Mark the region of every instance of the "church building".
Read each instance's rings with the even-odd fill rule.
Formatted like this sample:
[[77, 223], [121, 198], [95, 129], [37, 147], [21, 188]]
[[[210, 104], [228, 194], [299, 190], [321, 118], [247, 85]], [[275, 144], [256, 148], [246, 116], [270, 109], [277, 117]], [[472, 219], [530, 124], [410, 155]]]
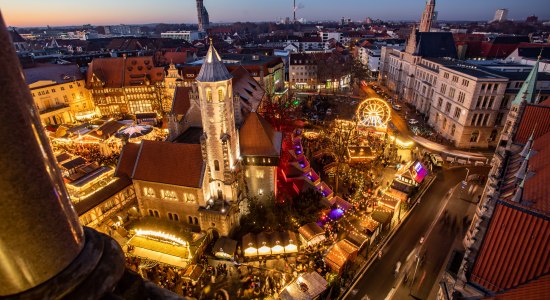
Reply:
[[244, 201], [251, 197], [265, 198], [276, 193], [277, 166], [281, 150], [282, 136], [280, 132], [276, 132], [264, 118], [256, 112], [265, 93], [257, 81], [242, 67], [231, 73], [227, 70], [215, 48], [211, 44], [195, 82], [189, 87], [176, 87], [169, 123], [170, 134], [167, 141], [143, 141], [139, 144], [128, 144], [124, 146], [117, 169], [117, 175], [128, 175], [133, 181], [140, 210], [142, 215], [183, 223], [196, 230], [208, 231], [214, 230], [221, 235], [228, 235], [238, 224]]

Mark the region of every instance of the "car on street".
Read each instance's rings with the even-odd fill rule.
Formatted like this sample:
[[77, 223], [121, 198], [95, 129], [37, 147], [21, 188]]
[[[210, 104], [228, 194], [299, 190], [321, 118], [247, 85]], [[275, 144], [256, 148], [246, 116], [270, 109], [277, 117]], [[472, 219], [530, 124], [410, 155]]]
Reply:
[[392, 108], [397, 111], [399, 111], [403, 108], [399, 105], [397, 104], [394, 104], [393, 106], [392, 104]]
[[418, 120], [414, 119], [409, 119], [408, 122], [410, 125], [414, 125], [419, 123]]
[[443, 164], [443, 158], [438, 154], [430, 154], [429, 158], [433, 165], [436, 166], [441, 167]]

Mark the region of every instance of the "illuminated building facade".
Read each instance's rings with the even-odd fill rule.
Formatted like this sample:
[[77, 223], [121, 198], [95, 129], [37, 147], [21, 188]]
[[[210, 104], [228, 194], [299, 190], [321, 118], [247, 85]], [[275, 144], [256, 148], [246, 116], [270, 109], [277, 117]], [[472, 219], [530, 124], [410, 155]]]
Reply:
[[88, 68], [87, 79], [88, 88], [91, 89], [92, 97], [102, 116], [112, 116], [124, 114], [129, 114], [148, 113], [155, 112], [160, 113], [163, 108], [162, 102], [166, 96], [164, 86], [164, 69], [161, 67], [154, 67], [152, 56], [143, 56], [145, 57], [99, 58], [94, 59]]
[[85, 83], [84, 78], [77, 65], [37, 64], [36, 67], [24, 69], [25, 78], [39, 112], [42, 123], [46, 125], [69, 124], [77, 120], [90, 119], [96, 115], [96, 110], [89, 91], [85, 87]]

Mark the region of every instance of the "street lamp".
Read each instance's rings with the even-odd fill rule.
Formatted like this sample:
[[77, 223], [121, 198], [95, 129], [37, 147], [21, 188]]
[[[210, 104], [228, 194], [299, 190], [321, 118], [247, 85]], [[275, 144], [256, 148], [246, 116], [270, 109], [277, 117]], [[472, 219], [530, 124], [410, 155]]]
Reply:
[[467, 183], [467, 181], [469, 174], [470, 171], [469, 168], [466, 168], [467, 171], [465, 179], [462, 182], [462, 188], [464, 189], [466, 187]]

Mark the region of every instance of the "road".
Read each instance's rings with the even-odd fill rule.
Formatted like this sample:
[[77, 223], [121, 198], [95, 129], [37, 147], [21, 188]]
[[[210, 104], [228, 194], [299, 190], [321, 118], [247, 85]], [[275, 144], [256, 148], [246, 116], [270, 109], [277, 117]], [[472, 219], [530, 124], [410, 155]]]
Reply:
[[[383, 254], [382, 259], [377, 259], [356, 283], [351, 292], [345, 299], [368, 299], [375, 300], [392, 298], [396, 292], [399, 296], [394, 299], [402, 299], [401, 296], [408, 297], [407, 287], [398, 287], [397, 283], [403, 283], [404, 273], [409, 273], [409, 285], [411, 281], [415, 265], [415, 254], [425, 255], [425, 259], [417, 271], [417, 275], [413, 287], [413, 296], [422, 299], [426, 299], [437, 278], [440, 269], [456, 238], [463, 235], [457, 230], [451, 232], [445, 231], [446, 225], [438, 220], [451, 198], [449, 191], [463, 180], [466, 175], [466, 168], [455, 168], [439, 172], [434, 182], [391, 240], [386, 245], [382, 250]], [[453, 203], [447, 207], [452, 217], [462, 219], [471, 203], [453, 198]], [[469, 174], [486, 173], [487, 169], [471, 167]], [[400, 271], [396, 276], [394, 271], [398, 262], [401, 264]], [[420, 246], [420, 238], [425, 237], [424, 243]]]

